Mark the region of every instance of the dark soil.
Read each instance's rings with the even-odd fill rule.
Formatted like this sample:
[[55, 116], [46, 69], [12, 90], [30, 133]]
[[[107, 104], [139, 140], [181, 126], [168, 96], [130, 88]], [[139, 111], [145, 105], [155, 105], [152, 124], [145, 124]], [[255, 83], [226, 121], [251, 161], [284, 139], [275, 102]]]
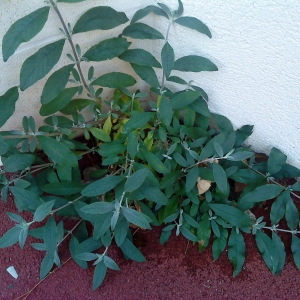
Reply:
[[[102, 286], [93, 292], [91, 288], [92, 284], [93, 269], [92, 265], [88, 270], [81, 269], [69, 256], [67, 243], [60, 248], [60, 257], [64, 263], [61, 268], [56, 269], [41, 282], [39, 282], [39, 266], [43, 257], [44, 253], [33, 249], [29, 242], [33, 241], [30, 237], [22, 251], [18, 245], [5, 249], [0, 249], [0, 299], [112, 299], [116, 300], [121, 299], [152, 299], [252, 299], [300, 299], [300, 274], [294, 264], [290, 248], [290, 235], [281, 235], [287, 247], [287, 261], [284, 269], [280, 276], [272, 276], [261, 258], [252, 235], [246, 235], [246, 260], [243, 271], [236, 278], [232, 277], [232, 267], [228, 260], [226, 250], [217, 261], [213, 262], [210, 248], [200, 254], [197, 248], [182, 237], [172, 236], [165, 245], [159, 245], [159, 237], [161, 228], [156, 228], [151, 231], [139, 231], [134, 235], [136, 244], [148, 260], [144, 264], [125, 260], [119, 250], [115, 246], [110, 249], [109, 255], [114, 258], [120, 267], [121, 271], [109, 271]], [[0, 237], [14, 225], [4, 212], [8, 211], [15, 212], [13, 202], [10, 198], [7, 204], [0, 200]], [[6, 268], [13, 265], [19, 274], [19, 278], [15, 279], [6, 272]], [[258, 216], [263, 214], [267, 217], [268, 211], [263, 208], [253, 212]], [[31, 220], [29, 215], [24, 214], [25, 219]], [[74, 225], [71, 220], [70, 228]]]

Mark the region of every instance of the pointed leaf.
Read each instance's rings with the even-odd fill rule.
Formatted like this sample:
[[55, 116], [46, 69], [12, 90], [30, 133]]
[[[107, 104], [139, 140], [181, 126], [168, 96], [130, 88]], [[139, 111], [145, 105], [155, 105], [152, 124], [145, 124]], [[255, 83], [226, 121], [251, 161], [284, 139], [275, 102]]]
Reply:
[[93, 278], [93, 284], [92, 288], [94, 292], [99, 286], [100, 286], [104, 279], [106, 275], [107, 269], [107, 268], [102, 260], [101, 262], [98, 263], [95, 268]]
[[108, 30], [116, 27], [127, 22], [128, 20], [127, 16], [122, 12], [118, 12], [112, 8], [107, 6], [97, 6], [99, 7], [94, 7], [84, 13], [79, 19], [75, 25], [73, 30], [73, 34], [83, 32], [100, 29], [101, 30]]
[[118, 221], [114, 229], [115, 238], [115, 242], [119, 248], [124, 241], [127, 235], [129, 228], [129, 224], [125, 217], [121, 216], [118, 220]]
[[228, 189], [228, 185], [226, 173], [222, 167], [217, 163], [214, 162], [213, 165], [213, 173], [214, 179], [220, 191], [224, 194], [226, 194]]
[[145, 157], [148, 163], [153, 169], [159, 173], [163, 173], [162, 174], [170, 172], [168, 170], [168, 169], [158, 157], [154, 154], [143, 149], [140, 150]]
[[8, 29], [3, 38], [2, 47], [3, 60], [6, 61], [10, 56], [14, 54], [14, 53], [21, 43], [26, 42], [30, 40], [41, 31], [47, 21], [50, 7], [46, 6], [39, 9], [29, 14], [22, 18], [17, 21]]
[[160, 64], [154, 56], [149, 52], [143, 49], [130, 49], [120, 54], [119, 58], [125, 61], [139, 65], [152, 67], [161, 68]]
[[208, 27], [202, 22], [198, 19], [194, 17], [182, 16], [184, 17], [180, 17], [174, 20], [174, 22], [186, 27], [197, 31], [208, 36], [210, 38], [212, 37], [211, 33]]
[[220, 227], [220, 237], [215, 237], [215, 238], [212, 245], [213, 260], [215, 261], [220, 257], [221, 253], [225, 250], [227, 242], [228, 236], [228, 230], [224, 228]]
[[15, 204], [19, 212], [23, 211], [24, 210], [36, 210], [37, 208], [41, 203], [42, 202], [38, 195], [35, 192], [14, 186], [10, 186], [9, 188], [12, 193], [14, 197]]
[[151, 229], [151, 227], [149, 223], [143, 213], [137, 211], [128, 207], [122, 207], [122, 212], [127, 221], [141, 228], [146, 229]]
[[131, 43], [126, 40], [126, 38], [110, 38], [112, 39], [107, 39], [95, 45], [88, 50], [83, 56], [89, 60], [90, 61], [103, 61], [115, 58], [122, 54], [123, 52], [127, 50]]
[[125, 179], [121, 176], [107, 176], [105, 177], [93, 182], [87, 186], [82, 190], [82, 195], [85, 196], [89, 197], [98, 196], [104, 194], [113, 189], [121, 182]]
[[120, 247], [122, 251], [128, 258], [138, 262], [143, 262], [145, 261], [145, 257], [143, 255], [134, 245], [128, 238], [126, 238]]
[[21, 227], [17, 226], [15, 226], [7, 231], [0, 239], [0, 248], [6, 248], [13, 245], [17, 242], [19, 241], [19, 235], [22, 229]]
[[60, 58], [65, 42], [65, 38], [60, 40], [52, 43], [45, 46], [41, 48], [34, 54], [25, 60], [21, 68], [20, 77], [20, 89], [23, 91], [44, 77], [53, 68]]
[[19, 171], [24, 170], [29, 167], [34, 163], [36, 157], [32, 154], [13, 154], [6, 159], [3, 164], [4, 164], [4, 170], [7, 172], [15, 172]]
[[97, 85], [105, 87], [122, 89], [120, 88], [122, 88], [134, 85], [136, 81], [132, 76], [124, 73], [118, 72], [113, 72], [102, 75], [92, 82], [93, 85]]
[[191, 104], [196, 101], [199, 97], [200, 95], [199, 93], [195, 91], [188, 90], [176, 94], [171, 98], [170, 102], [173, 108], [176, 109], [181, 109]]
[[229, 237], [228, 244], [228, 257], [233, 266], [234, 266], [234, 270], [233, 275], [234, 277], [238, 275], [242, 269], [245, 259], [245, 244], [243, 236], [240, 232], [238, 234], [234, 227], [233, 228]]
[[153, 115], [153, 113], [149, 112], [139, 112], [135, 114], [134, 114], [125, 124], [123, 128], [123, 133], [126, 134], [133, 130], [138, 129], [136, 128], [141, 128], [149, 122]]
[[217, 66], [208, 59], [200, 56], [194, 55], [188, 55], [190, 56], [185, 56], [175, 61], [174, 66], [174, 70], [177, 70], [187, 72], [192, 72], [211, 71], [216, 71], [218, 70]]
[[43, 221], [46, 216], [50, 213], [55, 203], [55, 200], [51, 200], [39, 206], [36, 210], [34, 214], [33, 221], [38, 222], [39, 222]]
[[276, 267], [275, 265], [272, 271], [273, 274], [276, 275], [280, 274], [285, 264], [286, 258], [285, 246], [279, 237], [275, 232], [272, 232], [272, 237], [275, 253], [276, 251], [276, 255], [278, 258], [278, 263]]
[[127, 180], [125, 184], [124, 191], [125, 192], [131, 192], [139, 188], [144, 182], [146, 178], [150, 173], [150, 170], [147, 168], [143, 168], [133, 173]]
[[81, 183], [71, 182], [65, 181], [67, 182], [61, 182], [46, 184], [40, 187], [45, 192], [49, 194], [56, 195], [60, 195], [65, 196], [70, 195], [77, 194], [81, 192], [83, 188], [83, 186]]
[[299, 225], [299, 213], [297, 208], [292, 198], [291, 197], [290, 193], [287, 193], [286, 196], [286, 211], [285, 216], [288, 227], [292, 230], [296, 230]]
[[131, 63], [131, 65], [134, 71], [138, 76], [152, 87], [159, 87], [160, 85], [156, 74], [152, 67], [144, 66], [139, 65]]
[[61, 112], [66, 115], [75, 115], [86, 107], [92, 104], [94, 104], [94, 100], [84, 99], [73, 99], [62, 109], [60, 109]]
[[76, 254], [76, 258], [80, 260], [86, 261], [90, 261], [95, 260], [98, 258], [98, 255], [94, 253], [86, 252], [82, 253]]
[[287, 156], [283, 154], [280, 150], [274, 147], [273, 147], [271, 151], [268, 159], [267, 166], [268, 171], [271, 175], [276, 173], [279, 172], [286, 162], [287, 158]]
[[63, 90], [68, 82], [70, 75], [71, 70], [74, 68], [74, 64], [69, 64], [59, 69], [52, 74], [50, 76], [47, 80], [44, 86], [41, 97], [41, 102], [42, 104], [46, 104], [50, 102], [60, 94], [62, 90]]
[[175, 56], [174, 51], [170, 44], [167, 42], [166, 42], [162, 49], [161, 54], [161, 59], [164, 72], [164, 73], [167, 79], [169, 77], [174, 65], [175, 60]]
[[199, 241], [197, 237], [186, 228], [182, 226], [180, 228], [180, 232], [183, 236], [189, 240], [191, 240], [193, 242], [197, 242]]
[[186, 177], [186, 183], [185, 187], [186, 193], [190, 192], [196, 185], [198, 177], [199, 177], [199, 170], [198, 166], [194, 166], [196, 167], [191, 168], [188, 173]]
[[68, 105], [71, 100], [75, 95], [78, 92], [79, 88], [77, 87], [73, 87], [71, 88], [67, 88], [63, 90], [59, 94], [58, 96], [46, 104], [42, 105], [42, 106], [39, 111], [41, 116], [47, 116], [55, 113], [61, 110]]
[[208, 213], [204, 213], [201, 217], [201, 218], [197, 232], [198, 244], [198, 248], [200, 252], [201, 252], [206, 249], [209, 243], [210, 238], [211, 234], [211, 226]]
[[40, 272], [40, 280], [41, 280], [46, 277], [46, 276], [51, 270], [54, 264], [54, 257], [48, 253], [47, 252], [41, 263]]
[[143, 23], [133, 23], [128, 26], [123, 30], [122, 35], [130, 37], [136, 39], [150, 39], [154, 40], [155, 39], [164, 39], [164, 37], [160, 32], [148, 25]]
[[47, 221], [47, 222], [43, 229], [43, 238], [45, 246], [46, 250], [47, 248], [47, 253], [51, 255], [49, 256], [52, 256], [52, 261], [54, 257], [54, 253], [57, 249], [58, 233], [56, 223], [53, 217], [50, 217]]
[[148, 14], [153, 13], [157, 15], [163, 16], [167, 18], [169, 18], [168, 17], [163, 10], [156, 6], [151, 5], [137, 11], [131, 19], [131, 23], [135, 23], [139, 20], [143, 18], [148, 15]]
[[289, 191], [285, 191], [280, 195], [279, 195], [275, 201], [273, 203], [271, 207], [270, 216], [271, 221], [272, 225], [274, 225], [278, 224], [285, 214], [286, 210], [287, 197], [289, 197]]
[[28, 235], [28, 225], [26, 228], [22, 228], [22, 229], [19, 234], [19, 244], [21, 249], [23, 249]]
[[18, 89], [17, 87], [13, 87], [6, 91], [6, 92], [4, 95], [0, 96], [0, 105], [1, 109], [0, 120], [0, 127], [2, 127], [6, 122], [13, 114], [15, 111], [15, 106], [17, 99], [18, 101], [19, 95]]
[[114, 260], [106, 255], [105, 255], [103, 259], [104, 263], [108, 269], [109, 268], [115, 270], [120, 270], [120, 269]]
[[300, 271], [300, 240], [297, 236], [293, 234], [292, 236], [292, 240], [291, 249], [292, 251], [295, 264]]
[[106, 142], [110, 142], [111, 140], [110, 136], [102, 129], [93, 127], [92, 127], [90, 128], [89, 129], [89, 130], [95, 138], [101, 141]]

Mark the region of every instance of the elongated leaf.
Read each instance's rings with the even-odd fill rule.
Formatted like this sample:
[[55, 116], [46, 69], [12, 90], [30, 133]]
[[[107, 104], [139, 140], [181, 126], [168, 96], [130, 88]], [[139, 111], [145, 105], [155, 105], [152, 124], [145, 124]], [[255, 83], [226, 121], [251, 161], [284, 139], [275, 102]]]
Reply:
[[124, 73], [117, 72], [113, 72], [102, 75], [92, 82], [93, 85], [97, 85], [105, 87], [122, 89], [120, 88], [122, 88], [134, 85], [136, 81], [132, 76]]
[[122, 54], [123, 52], [127, 50], [131, 43], [130, 43], [124, 38], [110, 38], [112, 39], [107, 39], [95, 45], [88, 50], [83, 56], [89, 60], [92, 61], [103, 61], [115, 58]]
[[15, 204], [19, 212], [22, 212], [24, 210], [36, 210], [39, 205], [43, 203], [42, 202], [38, 195], [32, 191], [23, 189], [15, 186], [10, 186], [9, 188], [12, 193], [14, 197]]
[[3, 38], [2, 47], [3, 60], [7, 61], [10, 56], [14, 54], [14, 53], [21, 43], [26, 42], [30, 40], [41, 31], [47, 21], [50, 7], [46, 6], [39, 9], [29, 14], [22, 18], [17, 21], [8, 29]]
[[148, 25], [143, 23], [137, 23], [139, 22], [128, 25], [124, 30], [123, 29], [122, 35], [130, 37], [136, 39], [153, 39], [151, 40], [158, 39], [164, 39], [164, 37], [160, 32]]
[[145, 261], [145, 257], [143, 255], [134, 245], [128, 238], [126, 238], [120, 247], [122, 251], [128, 258], [138, 262], [143, 262]]
[[211, 226], [208, 213], [206, 213], [202, 215], [197, 232], [197, 237], [199, 241], [198, 246], [198, 248], [200, 252], [204, 251], [207, 247], [208, 246], [211, 234]]
[[194, 166], [196, 167], [191, 168], [188, 173], [186, 177], [186, 183], [185, 187], [186, 193], [190, 192], [196, 185], [197, 180], [199, 176], [199, 170], [198, 166]]
[[102, 129], [93, 127], [92, 126], [89, 130], [95, 138], [96, 138], [101, 141], [108, 142], [112, 141], [111, 140], [110, 136]]
[[249, 158], [253, 156], [254, 154], [253, 152], [249, 151], [239, 151], [241, 152], [236, 152], [232, 154], [227, 158], [228, 160], [237, 161], [241, 161]]
[[28, 226], [24, 228], [23, 227], [19, 234], [19, 244], [21, 249], [23, 249], [28, 235]]
[[216, 71], [218, 70], [217, 66], [208, 59], [200, 56], [194, 55], [188, 55], [190, 56], [185, 56], [175, 61], [174, 66], [174, 70], [177, 70], [187, 72], [192, 72], [211, 71]]
[[101, 195], [106, 193], [114, 188], [121, 182], [125, 179], [121, 176], [108, 176], [91, 183], [82, 190], [82, 195], [84, 196], [91, 197]]
[[46, 104], [50, 102], [60, 94], [60, 93], [65, 87], [68, 82], [70, 75], [71, 70], [74, 68], [74, 64], [70, 64], [68, 65], [63, 67], [56, 71], [49, 77], [44, 86], [41, 97], [41, 102], [42, 104]]
[[260, 186], [255, 189], [252, 191], [244, 195], [239, 199], [238, 204], [239, 208], [243, 209], [244, 210], [250, 209], [255, 203], [264, 201], [275, 198], [277, 196], [285, 189], [281, 186], [273, 184], [265, 184], [267, 185]]
[[78, 92], [79, 88], [77, 87], [73, 87], [71, 88], [67, 88], [62, 91], [59, 95], [50, 102], [41, 106], [40, 111], [40, 115], [43, 116], [47, 116], [59, 111], [68, 105], [71, 100], [75, 95]]
[[267, 166], [268, 171], [271, 175], [276, 173], [279, 172], [286, 162], [287, 156], [283, 154], [280, 150], [274, 147], [273, 147], [271, 151], [268, 159]]
[[70, 195], [77, 194], [81, 192], [83, 188], [83, 186], [81, 183], [71, 182], [65, 181], [67, 182], [63, 182], [51, 183], [43, 185], [41, 188], [44, 192], [55, 195], [61, 195], [65, 196]]
[[34, 214], [33, 221], [38, 222], [39, 222], [43, 221], [46, 216], [50, 213], [55, 203], [55, 200], [51, 200], [39, 206], [36, 210]]
[[168, 203], [168, 199], [164, 193], [157, 187], [149, 185], [145, 187], [145, 188], [142, 192], [144, 198], [159, 204], [162, 205], [167, 205]]
[[219, 164], [215, 163], [213, 163], [213, 175], [218, 188], [219, 188], [222, 193], [225, 194], [227, 193], [228, 187], [226, 172], [224, 170]]
[[297, 236], [293, 234], [292, 236], [292, 240], [291, 249], [292, 251], [295, 264], [300, 271], [300, 240]]
[[212, 37], [211, 33], [208, 27], [202, 22], [198, 19], [194, 17], [182, 16], [184, 17], [180, 17], [174, 20], [174, 22], [186, 27], [197, 31], [208, 36], [210, 38]]
[[47, 253], [46, 254], [41, 263], [40, 270], [40, 280], [44, 279], [46, 276], [51, 270], [54, 264], [54, 258], [51, 254]]
[[19, 241], [19, 235], [22, 229], [21, 227], [17, 226], [15, 226], [7, 231], [0, 239], [0, 248], [5, 248], [9, 247], [13, 245], [17, 242]]
[[26, 221], [20, 216], [16, 214], [10, 212], [6, 212], [6, 213], [12, 221], [13, 221], [17, 223], [26, 223]]
[[221, 253], [225, 250], [227, 242], [228, 236], [228, 230], [224, 228], [220, 227], [220, 237], [215, 237], [215, 238], [212, 245], [213, 260], [215, 261], [220, 257]]
[[285, 214], [286, 210], [287, 197], [289, 197], [289, 191], [285, 191], [280, 195], [279, 195], [275, 201], [273, 203], [271, 207], [270, 217], [272, 225], [276, 225], [282, 219]]
[[17, 87], [13, 87], [6, 91], [6, 92], [4, 95], [0, 96], [0, 105], [1, 109], [0, 120], [0, 127], [2, 127], [6, 122], [13, 114], [15, 111], [15, 106], [17, 99], [18, 101], [19, 95], [18, 89]]
[[126, 134], [133, 130], [138, 129], [136, 128], [141, 128], [148, 123], [153, 115], [153, 113], [149, 112], [139, 112], [135, 114], [125, 123], [125, 124], [123, 128], [123, 133]]
[[107, 268], [102, 260], [101, 262], [98, 263], [95, 268], [93, 278], [93, 284], [92, 288], [94, 292], [99, 286], [100, 286], [104, 279], [106, 275], [107, 269]]
[[65, 38], [60, 40], [52, 43], [45, 46], [41, 48], [34, 54], [25, 60], [21, 68], [20, 77], [20, 89], [23, 91], [41, 79], [53, 68], [60, 58], [65, 42]]
[[191, 104], [196, 101], [199, 97], [200, 95], [198, 92], [189, 90], [190, 91], [185, 91], [175, 94], [176, 95], [172, 97], [170, 101], [173, 108], [176, 109], [181, 109]]
[[174, 111], [173, 110], [171, 106], [171, 102], [170, 101], [166, 96], [162, 95], [161, 98], [159, 106], [159, 117], [163, 123], [167, 126], [169, 126], [171, 123]]
[[152, 230], [151, 229], [151, 227], [149, 223], [143, 213], [137, 211], [128, 207], [122, 207], [121, 209], [123, 214], [127, 221], [141, 228], [148, 229]]
[[94, 253], [86, 252], [82, 253], [76, 254], [76, 258], [80, 260], [89, 261], [96, 260], [98, 257], [98, 255]]
[[115, 270], [120, 270], [120, 269], [116, 263], [113, 259], [106, 255], [105, 255], [103, 259], [104, 263], [108, 269], [109, 268]]
[[164, 73], [167, 78], [169, 77], [174, 65], [175, 60], [175, 56], [174, 51], [170, 44], [167, 42], [166, 42], [162, 49], [161, 55], [161, 59], [164, 72]]
[[152, 67], [145, 66], [141, 66], [136, 64], [131, 63], [131, 65], [133, 69], [138, 76], [152, 87], [156, 87], [160, 86], [160, 84], [159, 82], [156, 74]]
[[179, 230], [180, 230], [180, 232], [183, 236], [189, 240], [191, 240], [193, 242], [198, 242], [198, 238], [191, 232], [186, 228], [182, 226], [181, 226]]
[[153, 13], [157, 15], [163, 16], [167, 18], [168, 18], [168, 16], [163, 10], [156, 6], [151, 5], [137, 11], [131, 19], [131, 23], [135, 23], [139, 20], [143, 18], [148, 15], [148, 14]]
[[77, 165], [77, 159], [74, 153], [64, 144], [56, 140], [49, 137], [43, 136], [38, 136], [38, 140], [42, 148], [46, 154], [51, 160], [57, 164], [63, 165], [72, 166], [72, 167]]
[[255, 237], [258, 249], [262, 255], [263, 259], [270, 271], [271, 271], [274, 275], [277, 268], [279, 261], [278, 253], [276, 253], [276, 249], [274, 244], [271, 238], [260, 230], [259, 229], [256, 233]]
[[249, 233], [250, 226], [252, 225], [252, 221], [248, 215], [239, 209], [225, 204], [216, 204], [210, 203], [209, 205], [212, 210], [220, 217], [227, 222], [232, 225], [238, 227], [244, 231], [247, 230]]
[[127, 180], [125, 184], [124, 191], [125, 192], [131, 192], [139, 188], [144, 182], [146, 178], [150, 173], [150, 170], [147, 168], [143, 168], [133, 173]]
[[115, 237], [115, 241], [118, 247], [122, 246], [121, 245], [124, 241], [127, 235], [127, 233], [129, 229], [129, 224], [127, 220], [126, 220], [124, 216], [122, 216], [119, 218], [114, 230]]
[[240, 232], [238, 234], [234, 227], [233, 228], [229, 237], [228, 244], [228, 257], [234, 268], [233, 276], [236, 277], [240, 272], [241, 271], [244, 264], [245, 258], [245, 244], [243, 236]]
[[63, 114], [68, 115], [72, 115], [76, 114], [82, 110], [86, 107], [94, 103], [94, 101], [93, 100], [85, 99], [73, 99], [75, 100], [71, 100], [64, 108], [60, 110]]
[[285, 215], [287, 224], [290, 229], [292, 230], [296, 230], [299, 225], [299, 215], [298, 210], [293, 200], [290, 195], [290, 193], [287, 193], [286, 196], [286, 211]]
[[276, 267], [274, 266], [272, 274], [276, 275], [280, 274], [285, 264], [286, 256], [285, 247], [283, 243], [279, 237], [275, 232], [272, 232], [272, 239], [276, 255], [278, 258], [278, 263]]
[[168, 169], [158, 157], [154, 154], [143, 149], [141, 149], [142, 154], [145, 156], [146, 160], [151, 167], [156, 171], [159, 173], [165, 174], [163, 173], [168, 173]]
[[183, 5], [181, 0], [178, 0], [178, 9], [174, 11], [174, 17], [177, 18], [181, 16], [183, 14], [184, 10]]
[[84, 13], [79, 19], [75, 25], [73, 31], [74, 34], [77, 33], [100, 29], [101, 30], [108, 30], [116, 27], [127, 22], [128, 20], [127, 16], [122, 12], [118, 12], [112, 8], [107, 6], [97, 6], [99, 7], [94, 7]]
[[53, 217], [50, 217], [47, 221], [47, 222], [44, 228], [43, 229], [43, 238], [45, 246], [47, 250], [47, 253], [54, 258], [54, 254], [57, 249], [58, 236], [58, 232], [57, 228], [56, 223]]
[[160, 64], [154, 56], [149, 52], [143, 49], [130, 49], [120, 54], [119, 58], [125, 61], [139, 65], [152, 67], [161, 68]]
[[4, 170], [7, 172], [15, 172], [19, 171], [24, 170], [32, 165], [35, 159], [35, 155], [31, 154], [16, 154], [9, 156], [4, 162]]

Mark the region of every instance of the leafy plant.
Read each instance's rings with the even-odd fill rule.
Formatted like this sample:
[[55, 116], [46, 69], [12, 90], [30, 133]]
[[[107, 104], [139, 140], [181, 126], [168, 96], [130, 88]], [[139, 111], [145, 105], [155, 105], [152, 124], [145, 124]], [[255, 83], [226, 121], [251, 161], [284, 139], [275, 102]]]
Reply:
[[[164, 4], [151, 5], [137, 11], [130, 21], [124, 13], [107, 6], [94, 7], [85, 12], [73, 26], [66, 24], [56, 2], [49, 0], [49, 4], [12, 23], [2, 40], [3, 61], [9, 60], [21, 43], [31, 40], [46, 25], [50, 9], [55, 11], [60, 20], [64, 37], [41, 48], [23, 62], [20, 74], [20, 85], [10, 88], [0, 99], [3, 113], [0, 118], [1, 127], [13, 115], [20, 91], [24, 91], [49, 73], [64, 53], [64, 45], [69, 42], [72, 52], [66, 54], [71, 61], [52, 73], [48, 78], [41, 93], [39, 114], [45, 117], [43, 125], [38, 128], [33, 117], [23, 116], [22, 130], [2, 131], [0, 137], [0, 153], [3, 163], [0, 175], [2, 200], [6, 201], [10, 192], [19, 212], [30, 211], [33, 218], [28, 222], [19, 214], [6, 212], [15, 225], [0, 238], [0, 249], [18, 243], [23, 247], [29, 234], [38, 240], [31, 247], [46, 252], [39, 271], [42, 280], [55, 265], [61, 266], [59, 245], [70, 235], [69, 249], [71, 256], [80, 267], [87, 268], [89, 261], [93, 261], [94, 268], [93, 289], [97, 289], [104, 279], [108, 269], [119, 270], [119, 266], [108, 254], [113, 242], [121, 249], [126, 258], [141, 262], [146, 259], [134, 244], [132, 228], [150, 229], [154, 226], [163, 225], [160, 242], [165, 244], [173, 232], [197, 244], [200, 252], [207, 248], [211, 240], [214, 260], [228, 247], [228, 256], [234, 268], [233, 276], [239, 275], [245, 260], [244, 234], [252, 233], [267, 266], [274, 275], [280, 273], [285, 263], [285, 247], [277, 232], [288, 232], [292, 234], [292, 250], [296, 266], [300, 268], [299, 214], [291, 196], [300, 198], [295, 192], [300, 191], [299, 181], [289, 186], [282, 186], [283, 179], [300, 177], [300, 171], [286, 163], [286, 157], [280, 150], [273, 148], [267, 161], [257, 162], [256, 156], [244, 143], [253, 130], [249, 124], [236, 130], [226, 117], [210, 112], [207, 104], [208, 98], [204, 90], [176, 75], [186, 72], [217, 71], [216, 65], [206, 58], [192, 54], [178, 58], [168, 39], [172, 25], [184, 26], [211, 38], [211, 32], [205, 24], [193, 17], [184, 16], [182, 1], [178, 0], [178, 9], [172, 11]], [[95, 30], [110, 30], [122, 25], [123, 29], [114, 37], [102, 40], [83, 53], [79, 45], [74, 43], [73, 35]], [[137, 76], [121, 72], [110, 72], [97, 76], [99, 62], [114, 59], [127, 62]], [[159, 59], [145, 49], [135, 48], [135, 41], [140, 39], [163, 40]], [[141, 21], [150, 14], [155, 14], [169, 24], [165, 35]], [[272, 200], [269, 225], [250, 211], [266, 202]], [[146, 82], [150, 87], [150, 92], [134, 90], [137, 78]], [[75, 217], [79, 220], [71, 230], [65, 229], [63, 217]], [[109, 101], [101, 98], [104, 90], [111, 91]], [[146, 97], [150, 107], [143, 108], [140, 101]], [[278, 223], [285, 219], [288, 229], [279, 228]], [[178, 86], [177, 92], [168, 88], [170, 82]], [[85, 157], [91, 157], [92, 163], [88, 166]], [[93, 232], [88, 231], [87, 224], [92, 224]], [[81, 2], [62, 0], [57, 2]], [[85, 139], [77, 139], [80, 133]]]

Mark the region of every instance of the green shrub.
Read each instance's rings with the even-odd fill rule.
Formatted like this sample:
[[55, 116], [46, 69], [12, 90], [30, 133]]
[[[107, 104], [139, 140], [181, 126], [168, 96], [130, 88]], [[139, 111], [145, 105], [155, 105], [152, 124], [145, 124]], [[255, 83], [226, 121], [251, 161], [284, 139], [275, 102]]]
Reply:
[[[130, 21], [124, 13], [105, 6], [93, 7], [86, 11], [73, 26], [66, 24], [56, 3], [50, 0], [49, 4], [25, 16], [12, 24], [3, 38], [2, 47], [4, 62], [10, 58], [21, 43], [29, 41], [45, 27], [50, 9], [54, 9], [60, 20], [64, 37], [41, 48], [23, 62], [20, 74], [20, 85], [10, 88], [0, 99], [2, 110], [0, 121], [2, 127], [13, 114], [19, 91], [24, 91], [49, 73], [63, 54], [65, 44], [70, 43], [72, 52], [66, 54], [71, 61], [52, 73], [43, 87], [39, 114], [44, 117], [44, 124], [38, 128], [33, 117], [24, 116], [22, 122], [23, 130], [2, 131], [0, 137], [0, 153], [3, 164], [0, 175], [1, 197], [5, 202], [10, 192], [19, 212], [28, 211], [32, 213], [32, 221], [26, 222], [20, 214], [6, 213], [17, 224], [0, 238], [0, 248], [8, 247], [18, 242], [22, 249], [29, 234], [38, 240], [31, 247], [46, 252], [39, 271], [42, 280], [55, 265], [60, 266], [59, 245], [70, 235], [69, 249], [71, 256], [80, 267], [88, 268], [87, 261], [93, 261], [94, 267], [93, 289], [99, 288], [108, 269], [119, 270], [118, 266], [109, 255], [109, 248], [113, 242], [121, 249], [125, 257], [140, 262], [146, 259], [133, 242], [131, 227], [150, 229], [154, 226], [163, 226], [160, 238], [162, 244], [167, 242], [172, 232], [194, 242], [202, 252], [211, 242], [215, 261], [228, 246], [228, 256], [234, 268], [233, 275], [239, 275], [245, 260], [244, 233], [252, 233], [255, 237], [258, 248], [272, 274], [280, 273], [285, 263], [285, 246], [276, 232], [285, 231], [292, 234], [292, 250], [296, 266], [300, 268], [299, 214], [291, 196], [299, 197], [292, 191], [300, 191], [299, 181], [288, 187], [281, 186], [282, 179], [300, 177], [300, 171], [286, 163], [287, 157], [274, 147], [267, 161], [257, 162], [255, 155], [244, 143], [252, 131], [252, 126], [247, 125], [235, 130], [228, 118], [210, 112], [207, 105], [208, 97], [202, 89], [174, 74], [188, 72], [217, 71], [216, 65], [206, 58], [194, 54], [178, 58], [168, 40], [171, 25], [184, 26], [210, 37], [209, 28], [196, 18], [184, 16], [182, 2], [178, 0], [178, 10], [172, 11], [163, 3], [138, 10]], [[125, 28], [114, 37], [102, 40], [82, 53], [80, 46], [73, 43], [73, 35], [94, 30], [110, 30], [121, 25]], [[95, 68], [99, 68], [99, 62], [114, 59], [127, 62], [135, 73], [135, 77], [123, 72], [110, 72], [94, 78]], [[138, 39], [163, 40], [160, 60], [145, 49], [134, 48]], [[251, 209], [275, 198], [270, 213], [270, 226], [263, 222], [262, 217], [254, 216]], [[158, 19], [169, 24], [166, 35], [142, 22], [150, 14], [158, 15]], [[65, 230], [63, 217], [75, 217], [79, 220], [71, 230]], [[137, 78], [146, 82], [150, 87], [151, 93], [134, 89]], [[109, 101], [104, 101], [101, 97], [104, 90], [111, 90]], [[286, 220], [288, 229], [277, 228], [282, 218]], [[238, 194], [233, 191], [234, 184], [244, 185]], [[175, 92], [167, 87], [171, 84], [183, 87]], [[150, 107], [142, 108], [141, 99], [147, 99]], [[85, 75], [83, 65], [93, 62]], [[91, 233], [86, 228], [90, 223], [94, 229]], [[30, 226], [35, 223], [39, 226], [34, 229]], [[61, 0], [56, 2], [82, 2]], [[157, 73], [162, 73], [160, 83]], [[9, 173], [14, 173], [12, 180]]]

